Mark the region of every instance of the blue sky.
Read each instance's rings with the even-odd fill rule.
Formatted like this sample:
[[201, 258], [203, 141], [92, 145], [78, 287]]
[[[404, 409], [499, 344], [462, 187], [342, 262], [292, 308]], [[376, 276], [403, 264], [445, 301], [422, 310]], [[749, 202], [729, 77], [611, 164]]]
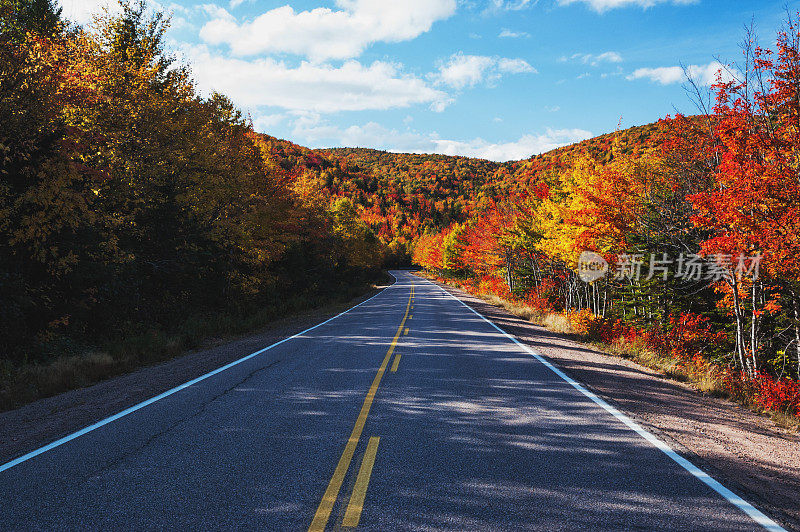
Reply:
[[[505, 160], [518, 159], [621, 127], [646, 124], [677, 110], [690, 114], [695, 110], [684, 92], [681, 65], [688, 66], [700, 84], [709, 84], [720, 64], [739, 60], [744, 25], [753, 19], [762, 44], [772, 45], [786, 8], [800, 10], [800, 0], [487, 0], [315, 0], [221, 0], [207, 3], [163, 0], [156, 5], [174, 13], [168, 46], [190, 65], [202, 94], [219, 89], [251, 115], [257, 130], [310, 147], [355, 146], [401, 151], [432, 152]], [[61, 0], [65, 16], [83, 23], [108, 0]]]

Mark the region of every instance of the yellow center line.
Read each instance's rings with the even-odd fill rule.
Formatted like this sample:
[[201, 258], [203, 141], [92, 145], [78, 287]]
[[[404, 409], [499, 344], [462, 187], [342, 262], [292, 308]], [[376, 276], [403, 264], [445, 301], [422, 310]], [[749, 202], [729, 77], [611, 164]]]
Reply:
[[393, 363], [391, 367], [391, 372], [396, 372], [398, 368], [399, 362], [401, 357], [401, 353], [396, 353], [395, 356]]
[[413, 279], [412, 282], [411, 291], [404, 316], [399, 327], [370, 387], [350, 436], [324, 494], [309, 528], [309, 532], [323, 531], [326, 527], [340, 490], [356, 449], [374, 398], [381, 381], [409, 315], [410, 306], [414, 291]]
[[407, 326], [404, 331], [404, 335], [408, 335], [409, 331], [409, 329]]
[[365, 499], [367, 489], [371, 475], [375, 460], [380, 437], [371, 437], [368, 442], [366, 450], [359, 470], [354, 488], [344, 516], [342, 525], [345, 527], [356, 527], [359, 522]]

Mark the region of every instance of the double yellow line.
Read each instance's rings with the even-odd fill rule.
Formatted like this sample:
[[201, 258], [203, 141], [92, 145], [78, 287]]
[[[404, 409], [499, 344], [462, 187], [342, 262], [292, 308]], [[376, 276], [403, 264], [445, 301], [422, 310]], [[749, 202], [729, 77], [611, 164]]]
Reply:
[[[414, 293], [413, 280], [405, 313], [388, 350], [366, 396], [353, 429], [309, 528], [309, 532], [323, 531], [327, 524], [357, 447], [376, 393], [408, 318]], [[379, 438], [373, 436], [369, 442], [355, 486], [345, 514], [343, 525], [351, 527], [357, 526], [362, 509], [367, 486], [377, 451]]]

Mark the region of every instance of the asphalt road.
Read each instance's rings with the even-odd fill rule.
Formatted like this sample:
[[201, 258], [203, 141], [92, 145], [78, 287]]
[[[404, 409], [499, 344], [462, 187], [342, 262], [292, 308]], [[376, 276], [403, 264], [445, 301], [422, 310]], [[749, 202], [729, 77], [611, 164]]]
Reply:
[[404, 272], [395, 272], [398, 282], [349, 312], [191, 385], [20, 460], [0, 466], [0, 530], [217, 529], [306, 530], [356, 527], [371, 530], [761, 530], [770, 520], [704, 476], [653, 437], [555, 370], [435, 285]]

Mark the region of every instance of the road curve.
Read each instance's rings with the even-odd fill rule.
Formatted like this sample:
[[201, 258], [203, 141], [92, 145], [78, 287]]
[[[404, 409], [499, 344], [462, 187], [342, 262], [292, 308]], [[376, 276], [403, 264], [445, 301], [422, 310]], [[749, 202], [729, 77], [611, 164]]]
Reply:
[[184, 387], [0, 468], [0, 530], [214, 529], [319, 530], [357, 527], [366, 530], [574, 530], [578, 529], [671, 530], [756, 530], [781, 528], [628, 419], [438, 287], [406, 272], [394, 272], [398, 281], [372, 299], [323, 324]]

